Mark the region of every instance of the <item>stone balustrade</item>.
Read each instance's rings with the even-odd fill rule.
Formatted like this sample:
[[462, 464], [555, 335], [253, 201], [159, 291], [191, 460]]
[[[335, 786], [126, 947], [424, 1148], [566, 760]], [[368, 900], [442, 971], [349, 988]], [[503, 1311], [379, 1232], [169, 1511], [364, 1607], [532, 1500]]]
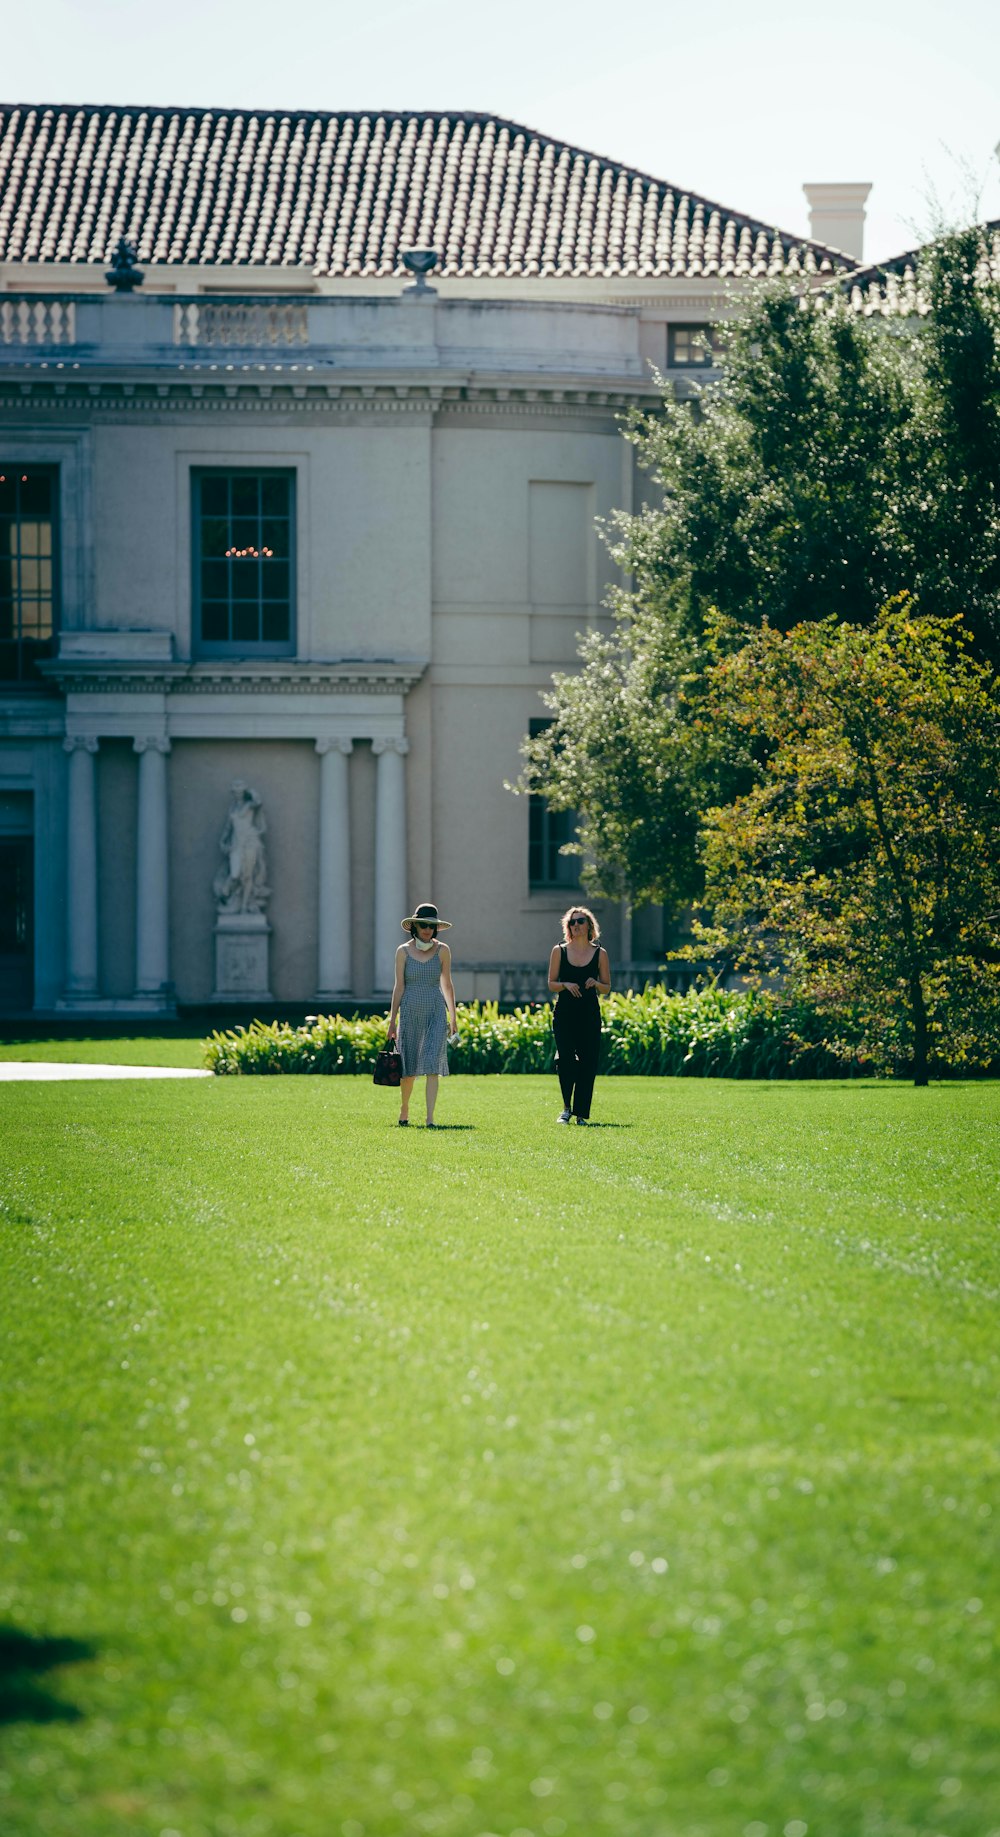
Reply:
[[69, 296], [36, 296], [0, 295], [0, 346], [31, 347], [46, 349], [72, 347], [76, 341], [75, 318], [75, 301]]
[[604, 379], [611, 385], [645, 383], [649, 374], [640, 350], [638, 309], [562, 302], [476, 301], [435, 296], [309, 297], [242, 296], [218, 299], [141, 292], [128, 296], [108, 294], [47, 295], [0, 294], [0, 366], [62, 361], [62, 368], [106, 367], [210, 369], [223, 352], [231, 357], [292, 359], [303, 382], [311, 371], [428, 371], [530, 376], [543, 386], [549, 378], [574, 377], [593, 386]]
[[287, 349], [308, 347], [309, 341], [308, 309], [305, 303], [280, 301], [209, 301], [194, 299], [178, 301], [174, 307], [174, 341], [177, 346], [194, 349]]
[[[683, 993], [691, 987], [697, 975], [706, 971], [707, 965], [668, 962], [661, 959], [612, 964], [613, 986], [617, 992], [632, 991], [638, 993], [650, 985], [664, 985], [674, 993]], [[491, 970], [499, 973], [499, 1000], [505, 1004], [525, 1004], [551, 1001], [548, 986], [548, 962], [469, 965], [456, 965], [456, 969]]]

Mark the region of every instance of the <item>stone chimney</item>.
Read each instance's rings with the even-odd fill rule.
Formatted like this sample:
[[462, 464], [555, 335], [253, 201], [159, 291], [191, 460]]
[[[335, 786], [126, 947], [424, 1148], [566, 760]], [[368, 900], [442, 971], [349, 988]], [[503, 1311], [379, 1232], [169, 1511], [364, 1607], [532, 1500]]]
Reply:
[[863, 258], [865, 204], [872, 188], [871, 183], [857, 182], [853, 183], [807, 183], [802, 186], [810, 207], [810, 238], [847, 253], [860, 264]]

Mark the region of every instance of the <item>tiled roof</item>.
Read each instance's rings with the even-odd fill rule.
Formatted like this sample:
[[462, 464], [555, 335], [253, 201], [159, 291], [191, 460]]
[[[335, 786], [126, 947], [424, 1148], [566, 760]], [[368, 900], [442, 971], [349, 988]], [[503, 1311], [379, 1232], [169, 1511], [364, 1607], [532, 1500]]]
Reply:
[[[886, 263], [874, 264], [845, 277], [843, 285], [852, 306], [867, 315], [897, 316], [922, 315], [929, 311], [929, 302], [920, 282], [920, 263], [926, 252], [923, 247], [906, 252]], [[977, 269], [977, 280], [1000, 282], [1000, 218], [983, 224], [984, 251]]]
[[442, 252], [441, 273], [452, 276], [717, 277], [842, 271], [848, 264], [841, 252], [784, 233], [616, 162], [569, 146], [494, 116], [456, 113], [295, 113], [0, 105], [0, 261], [105, 264], [122, 235], [136, 245], [140, 263], [299, 267], [330, 276], [375, 277], [398, 273], [401, 250], [428, 245]]

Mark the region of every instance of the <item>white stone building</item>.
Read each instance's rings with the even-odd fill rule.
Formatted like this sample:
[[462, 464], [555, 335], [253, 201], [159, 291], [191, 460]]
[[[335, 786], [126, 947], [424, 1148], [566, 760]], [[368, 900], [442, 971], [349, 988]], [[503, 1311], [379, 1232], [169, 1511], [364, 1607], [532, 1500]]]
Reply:
[[[653, 395], [652, 366], [679, 378], [712, 363], [704, 331], [752, 276], [789, 271], [808, 283], [859, 267], [865, 186], [815, 188], [834, 246], [789, 237], [645, 175], [487, 116], [288, 115], [11, 107], [0, 109], [0, 1012], [159, 1013], [225, 998], [261, 1009], [375, 999], [388, 983], [401, 915], [429, 897], [450, 920], [459, 996], [521, 996], [538, 988], [576, 866], [558, 851], [566, 823], [504, 790], [553, 669], [573, 667], [577, 633], [601, 624], [610, 564], [593, 522], [637, 501], [632, 450], [618, 430], [622, 410]], [[253, 952], [235, 961], [218, 929], [220, 845], [235, 782], [253, 787], [266, 820], [267, 881]], [[660, 916], [602, 912], [613, 962], [654, 962], [661, 945]], [[132, 243], [145, 279], [130, 293], [105, 279], [120, 237]], [[401, 262], [414, 247], [438, 252], [430, 291]]]

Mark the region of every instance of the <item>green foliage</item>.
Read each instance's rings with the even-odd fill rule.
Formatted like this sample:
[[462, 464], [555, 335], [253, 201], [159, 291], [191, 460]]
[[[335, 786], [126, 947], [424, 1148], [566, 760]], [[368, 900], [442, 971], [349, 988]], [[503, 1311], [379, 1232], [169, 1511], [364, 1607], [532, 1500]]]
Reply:
[[[602, 1072], [623, 1075], [771, 1078], [834, 1076], [857, 1068], [857, 1056], [846, 1046], [834, 1052], [825, 1047], [808, 1011], [767, 994], [731, 992], [711, 988], [680, 995], [652, 986], [642, 994], [613, 994], [603, 1004]], [[378, 1017], [348, 1019], [335, 1015], [296, 1029], [285, 1023], [256, 1023], [249, 1028], [214, 1034], [205, 1044], [205, 1064], [218, 1075], [328, 1074], [370, 1072], [385, 1040], [385, 1021]], [[522, 1007], [501, 1015], [496, 1003], [471, 1003], [459, 1007], [459, 1044], [448, 1052], [451, 1071], [479, 1074], [548, 1072], [553, 1068], [555, 1052], [549, 1003]]]
[[724, 327], [722, 380], [700, 392], [696, 411], [666, 388], [661, 409], [635, 418], [630, 431], [644, 465], [662, 490], [662, 502], [639, 517], [618, 518], [615, 557], [634, 580], [622, 608], [630, 615], [638, 602], [678, 612], [686, 632], [697, 635], [712, 606], [747, 622], [787, 627], [807, 617], [872, 615], [890, 592], [911, 577], [899, 574], [899, 502], [901, 482], [911, 492], [907, 453], [917, 349], [913, 336], [893, 336], [839, 302], [817, 312], [788, 286], [772, 286], [756, 295], [743, 317]]
[[990, 669], [974, 660], [956, 621], [917, 614], [905, 597], [884, 609], [872, 629], [828, 620], [801, 624], [785, 636], [766, 627], [733, 652], [731, 627], [719, 620], [718, 660], [710, 677], [710, 704], [719, 720], [762, 744], [766, 758], [749, 793], [706, 815], [706, 897], [713, 924], [697, 927], [694, 951], [725, 950], [741, 969], [781, 972], [790, 994], [828, 1021], [824, 1036], [835, 1051], [846, 1037], [878, 1065], [912, 1065], [916, 1081], [926, 1082], [930, 1062], [984, 1067], [1000, 1057], [1000, 701]]
[[919, 339], [920, 369], [912, 449], [908, 455], [916, 486], [909, 499], [913, 520], [912, 549], [916, 563], [912, 579], [896, 583], [911, 586], [924, 606], [946, 616], [962, 614], [976, 650], [1000, 667], [1000, 287], [989, 281], [984, 238], [977, 229], [939, 240], [929, 252], [922, 274], [931, 309]]
[[594, 891], [679, 908], [702, 889], [696, 839], [705, 810], [743, 794], [752, 762], [731, 734], [704, 719], [705, 626], [714, 609], [738, 624], [787, 631], [800, 622], [833, 618], [869, 625], [887, 601], [904, 590], [942, 618], [963, 615], [974, 653], [996, 666], [1000, 659], [1000, 290], [983, 276], [983, 238], [974, 230], [936, 243], [921, 275], [930, 310], [918, 324], [864, 317], [836, 296], [821, 302], [783, 284], [765, 288], [721, 331], [724, 355], [720, 377], [692, 400], [676, 398], [666, 383], [657, 410], [635, 416], [627, 432], [654, 487], [655, 502], [614, 520], [607, 536], [626, 585], [611, 596], [618, 625], [610, 638], [592, 637], [582, 645], [580, 674], [557, 676], [547, 700], [552, 727], [525, 745], [521, 786], [578, 813], [584, 883]]
[[706, 661], [701, 643], [682, 630], [674, 609], [659, 612], [637, 606], [628, 628], [609, 638], [594, 633], [582, 643], [580, 672], [554, 676], [552, 691], [542, 698], [552, 715], [552, 725], [523, 744], [524, 769], [518, 789], [541, 793], [556, 808], [578, 812], [583, 885], [610, 896], [659, 901], [674, 909], [695, 897], [703, 884], [695, 846], [706, 797], [721, 794], [732, 781], [713, 730], [696, 717]]

